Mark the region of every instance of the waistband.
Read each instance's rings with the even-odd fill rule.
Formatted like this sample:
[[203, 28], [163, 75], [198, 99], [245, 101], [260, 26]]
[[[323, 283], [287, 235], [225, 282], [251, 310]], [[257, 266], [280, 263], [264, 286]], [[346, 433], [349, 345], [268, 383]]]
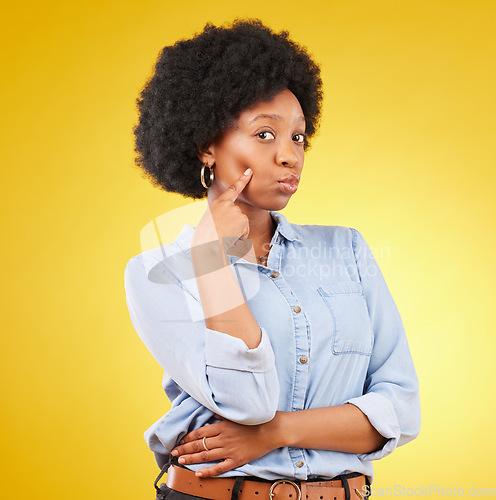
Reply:
[[[282, 479], [274, 481], [268, 481], [248, 476], [242, 477], [201, 478], [196, 476], [194, 472], [186, 468], [172, 464], [168, 469], [166, 483], [168, 487], [176, 491], [197, 497], [214, 500], [351, 500], [366, 500], [368, 491], [367, 480], [364, 475], [356, 473], [342, 475], [329, 480], [313, 481], [302, 481], [290, 479]], [[159, 479], [162, 474], [155, 480], [155, 488]]]

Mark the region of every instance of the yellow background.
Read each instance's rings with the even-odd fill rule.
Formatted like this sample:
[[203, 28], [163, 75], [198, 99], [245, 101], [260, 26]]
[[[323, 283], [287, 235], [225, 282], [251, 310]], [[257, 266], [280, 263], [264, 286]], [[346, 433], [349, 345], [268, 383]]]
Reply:
[[153, 481], [158, 469], [142, 437], [143, 431], [169, 408], [161, 387], [161, 371], [132, 328], [125, 303], [123, 273], [127, 259], [140, 252], [140, 230], [154, 217], [186, 203], [186, 199], [154, 189], [133, 166], [132, 127], [136, 120], [135, 99], [161, 47], [200, 30], [206, 21], [221, 23], [236, 17], [258, 17], [277, 30], [288, 29], [296, 41], [308, 46], [322, 67], [325, 86], [324, 121], [307, 159], [300, 189], [284, 213], [294, 222], [352, 226], [360, 230], [374, 251], [403, 318], [420, 380], [424, 424], [419, 438], [376, 464], [375, 487], [426, 487], [453, 488], [496, 487], [494, 469], [494, 355], [495, 203], [491, 200], [495, 178], [495, 59], [496, 1], [420, 0], [261, 1], [142, 1], [30, 2], [3, 5], [0, 34], [2, 51], [2, 280], [1, 471], [0, 496], [11, 499], [154, 499]]

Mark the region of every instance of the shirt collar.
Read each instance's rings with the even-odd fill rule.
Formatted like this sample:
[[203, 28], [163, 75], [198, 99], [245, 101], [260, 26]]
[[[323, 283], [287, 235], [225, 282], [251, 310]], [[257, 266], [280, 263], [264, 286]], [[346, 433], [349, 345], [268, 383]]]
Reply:
[[193, 236], [195, 228], [189, 225], [184, 225], [184, 226], [179, 235], [175, 238], [174, 243], [183, 251], [190, 253], [191, 243]]
[[277, 223], [277, 227], [274, 235], [275, 239], [277, 234], [281, 234], [284, 238], [290, 241], [300, 241], [293, 228], [291, 224], [289, 223], [284, 215], [278, 212], [270, 211], [271, 215]]

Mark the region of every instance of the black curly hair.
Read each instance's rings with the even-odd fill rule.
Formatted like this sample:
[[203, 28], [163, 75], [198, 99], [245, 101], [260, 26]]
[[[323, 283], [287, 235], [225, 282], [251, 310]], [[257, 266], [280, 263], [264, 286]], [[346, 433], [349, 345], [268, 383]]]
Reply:
[[155, 73], [145, 85], [137, 101], [140, 120], [134, 130], [135, 137], [136, 163], [153, 183], [163, 189], [197, 199], [204, 197], [207, 191], [200, 183], [201, 162], [197, 156], [198, 150], [207, 146], [233, 123], [244, 109], [261, 100], [269, 100], [280, 91], [287, 88], [297, 97], [306, 120], [306, 132], [305, 149], [309, 145], [307, 140], [315, 134], [319, 123], [322, 98], [322, 85], [319, 67], [311, 58], [305, 48], [290, 40], [287, 31], [276, 33], [256, 19], [234, 21], [231, 25], [222, 27], [206, 24], [202, 32], [189, 39], [179, 41], [162, 49], [155, 65]]

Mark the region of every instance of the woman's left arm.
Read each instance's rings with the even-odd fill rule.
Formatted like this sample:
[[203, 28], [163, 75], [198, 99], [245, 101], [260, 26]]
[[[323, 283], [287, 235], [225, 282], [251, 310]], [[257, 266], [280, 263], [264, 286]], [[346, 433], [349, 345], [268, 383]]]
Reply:
[[[189, 433], [181, 440], [181, 444], [172, 451], [173, 456], [179, 457], [179, 462], [184, 465], [222, 460], [222, 462], [198, 471], [197, 475], [208, 477], [217, 475], [250, 462], [280, 447], [293, 447], [332, 450], [353, 453], [369, 453], [379, 449], [388, 441], [371, 424], [362, 411], [352, 404], [288, 412], [277, 412], [274, 419], [264, 424], [250, 426], [238, 424], [227, 420], [199, 428]], [[204, 450], [205, 443], [209, 451]]]

